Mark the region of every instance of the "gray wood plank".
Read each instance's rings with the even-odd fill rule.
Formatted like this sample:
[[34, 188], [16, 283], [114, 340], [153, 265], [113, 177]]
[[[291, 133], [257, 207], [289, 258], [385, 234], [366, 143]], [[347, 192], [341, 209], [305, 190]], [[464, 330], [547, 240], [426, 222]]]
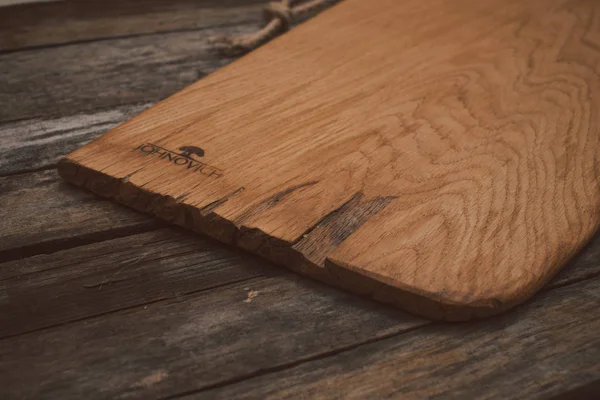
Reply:
[[207, 41], [210, 35], [238, 32], [249, 32], [256, 28], [255, 23], [238, 26], [131, 37], [86, 43], [82, 43], [0, 55], [0, 122], [40, 117], [72, 115], [93, 110], [143, 102], [154, 102], [169, 96], [232, 60], [218, 55]]
[[0, 384], [7, 398], [76, 399], [91, 392], [96, 399], [130, 398], [134, 399], [161, 398], [256, 375], [329, 352], [336, 352], [358, 343], [375, 340], [421, 326], [427, 322], [282, 271], [281, 276], [257, 278], [220, 288], [173, 299], [6, 339], [0, 341]]
[[0, 176], [5, 176], [20, 173], [52, 168], [60, 158], [100, 136], [110, 129], [148, 108], [151, 104], [145, 103], [140, 105], [124, 106], [115, 108], [51, 119], [34, 119], [21, 121], [0, 125]]
[[[0, 265], [4, 312], [18, 308], [2, 325], [15, 323], [23, 326], [39, 323], [21, 320], [41, 318], [39, 327], [55, 326], [0, 341], [0, 357], [7, 362], [0, 366], [0, 379], [7, 378], [7, 392], [11, 397], [76, 398], [82, 393], [95, 392], [97, 399], [124, 396], [135, 398], [154, 398], [196, 393], [231, 384], [231, 389], [208, 394], [232, 398], [245, 392], [259, 398], [268, 393], [259, 390], [271, 375], [294, 379], [281, 372], [310, 361], [342, 356], [353, 348], [359, 349], [379, 340], [395, 337], [390, 343], [406, 340], [396, 335], [431, 324], [426, 321], [311, 281], [265, 263], [247, 264], [218, 244], [213, 247], [192, 235], [170, 236], [174, 229], [160, 231], [95, 244]], [[510, 341], [498, 349], [486, 347], [501, 339], [505, 328], [526, 333], [537, 323], [561, 322], [565, 313], [572, 318], [594, 318], [600, 264], [594, 261], [600, 245], [596, 239], [585, 251], [532, 302], [505, 316], [463, 325], [432, 325], [422, 337], [450, 338], [454, 350], [468, 352], [475, 340], [460, 341], [462, 336], [483, 336], [481, 351], [500, 360]], [[561, 340], [559, 335], [544, 340], [543, 345], [550, 349], [559, 343], [563, 352], [578, 351], [583, 344]], [[378, 365], [378, 358], [369, 359], [358, 353], [354, 367]], [[423, 350], [423, 342], [413, 338], [414, 347], [393, 346], [396, 352]], [[458, 369], [464, 360], [456, 357], [457, 367], [448, 366], [447, 380], [461, 376]], [[427, 359], [433, 364], [443, 361], [428, 354], [420, 354], [403, 361]], [[565, 369], [565, 376], [570, 379], [586, 371]], [[493, 361], [489, 361], [489, 374], [502, 374], [501, 364], [495, 372]], [[335, 376], [342, 363], [323, 372]], [[404, 377], [386, 370], [375, 374]], [[355, 382], [349, 377], [341, 386], [351, 387]], [[226, 286], [206, 290], [220, 281]], [[313, 394], [327, 393], [319, 386]], [[533, 323], [538, 313], [546, 318]], [[421, 338], [420, 329], [409, 334]], [[118, 312], [120, 303], [130, 308]], [[300, 396], [302, 382], [293, 395]], [[223, 264], [221, 273], [213, 262]], [[238, 279], [249, 279], [243, 282], [228, 284]], [[282, 389], [271, 385], [264, 390]], [[568, 308], [555, 310], [557, 304]], [[184, 294], [199, 289], [200, 293]]]
[[76, 0], [68, 0], [46, 4], [35, 4], [4, 8], [0, 14], [0, 51], [13, 51], [33, 47], [38, 47], [126, 36], [194, 29], [199, 29], [230, 24], [255, 23], [261, 19], [260, 9], [265, 3], [261, 0], [138, 0], [134, 1], [106, 0], [99, 2], [84, 2]]
[[150, 232], [78, 247], [48, 255], [42, 255], [0, 264], [0, 324], [0, 338], [19, 334], [157, 301], [211, 288], [271, 273], [273, 269], [263, 261], [212, 241], [176, 228], [167, 228]]
[[183, 398], [240, 399], [273, 398], [297, 399], [302, 398], [350, 399], [376, 398], [428, 399], [544, 399], [585, 385], [600, 379], [600, 311], [600, 278], [546, 292], [515, 310], [498, 317], [467, 324], [434, 324], [408, 334], [386, 339], [278, 372], [264, 375], [210, 391], [198, 391]]
[[74, 187], [61, 180], [55, 170], [46, 171], [0, 178], [0, 262], [21, 258], [42, 253], [47, 253], [96, 241], [123, 236], [155, 229], [166, 224], [152, 217], [134, 211], [101, 198], [89, 192]]

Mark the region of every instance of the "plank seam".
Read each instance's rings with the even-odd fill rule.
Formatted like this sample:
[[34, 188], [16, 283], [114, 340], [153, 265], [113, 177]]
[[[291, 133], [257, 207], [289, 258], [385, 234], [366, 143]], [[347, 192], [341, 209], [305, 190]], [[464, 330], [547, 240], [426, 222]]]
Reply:
[[208, 287], [158, 299], [130, 306], [119, 308], [112, 310], [71, 320], [30, 330], [0, 337], [0, 341], [46, 330], [65, 326], [70, 324], [88, 320], [126, 311], [144, 307], [150, 305], [189, 296], [201, 294], [201, 293], [214, 290], [248, 281], [250, 281], [265, 277], [265, 275], [260, 274], [255, 276], [240, 279], [222, 284], [215, 285]]
[[[195, 390], [192, 390], [181, 393], [159, 398], [159, 400], [172, 400], [191, 395], [196, 395], [206, 391], [223, 387], [262, 376], [282, 371], [296, 367], [309, 362], [317, 361], [341, 354], [345, 352], [354, 350], [365, 345], [369, 345], [381, 341], [386, 340], [428, 327], [448, 324], [444, 322], [425, 321], [423, 324], [403, 330], [385, 335], [341, 348], [324, 352], [319, 354], [269, 368], [262, 369], [236, 378], [231, 378], [218, 383], [204, 386]], [[540, 290], [539, 294], [581, 283], [590, 279], [576, 279], [551, 287], [546, 287]], [[515, 309], [528, 305], [529, 301], [519, 305]], [[593, 274], [593, 278], [600, 276], [600, 274]]]
[[[67, 42], [42, 45], [28, 46], [18, 49], [4, 50], [0, 50], [0, 56], [14, 54], [23, 52], [44, 50], [63, 47], [65, 46], [94, 43], [98, 42], [116, 40], [154, 36], [177, 33], [194, 32], [199, 32], [207, 30], [232, 28], [237, 27], [257, 24], [261, 20], [255, 19], [248, 19], [250, 20], [227, 24], [221, 24], [198, 28], [185, 28], [153, 32], [113, 36], [107, 36], [90, 39], [84, 39], [71, 41]], [[223, 57], [227, 59], [232, 57]]]
[[362, 346], [371, 344], [420, 329], [426, 326], [431, 325], [434, 323], [425, 321], [422, 325], [412, 327], [396, 332], [380, 336], [381, 337], [366, 340], [366, 341], [342, 347], [338, 349], [328, 351], [287, 363], [285, 363], [271, 367], [262, 369], [237, 377], [221, 381], [213, 384], [207, 385], [195, 390], [190, 390], [182, 393], [159, 398], [158, 400], [172, 400], [191, 395], [196, 395], [203, 392], [223, 387], [261, 376], [283, 371], [289, 369], [293, 368], [306, 363], [316, 361], [337, 355], [347, 351], [351, 351]]
[[[8, 125], [18, 123], [25, 123], [29, 121], [33, 123], [51, 121], [69, 118], [73, 118], [79, 116], [88, 116], [96, 113], [114, 111], [122, 108], [142, 106], [148, 108], [156, 104], [159, 101], [146, 100], [148, 101], [136, 101], [128, 103], [128, 102], [119, 104], [103, 106], [88, 110], [82, 110], [73, 114], [64, 115], [62, 114], [58, 115], [48, 114], [50, 115], [30, 116], [21, 118], [0, 120], [0, 128], [4, 128], [4, 125]], [[123, 123], [127, 119], [123, 120], [107, 121], [106, 124], [115, 123]], [[59, 131], [57, 133], [69, 132], [69, 130]]]
[[105, 241], [139, 234], [161, 229], [167, 226], [165, 223], [157, 219], [153, 219], [138, 224], [125, 227], [111, 229], [77, 236], [45, 241], [25, 246], [12, 248], [0, 251], [0, 263], [12, 261], [31, 257], [43, 254], [47, 255], [55, 253], [60, 251]]
[[16, 170], [7, 172], [5, 173], [0, 173], [0, 178], [13, 177], [21, 175], [30, 174], [38, 172], [48, 171], [49, 170], [56, 169], [57, 163], [55, 162], [48, 165], [36, 168]]

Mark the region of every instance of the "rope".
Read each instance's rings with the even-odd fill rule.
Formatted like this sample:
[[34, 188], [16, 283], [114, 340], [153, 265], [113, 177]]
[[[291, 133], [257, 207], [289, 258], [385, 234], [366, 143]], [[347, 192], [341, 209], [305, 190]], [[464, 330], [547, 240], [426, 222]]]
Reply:
[[216, 50], [227, 56], [236, 56], [244, 54], [271, 40], [275, 37], [287, 31], [294, 22], [310, 14], [316, 13], [339, 0], [280, 0], [282, 1], [269, 3], [263, 10], [263, 15], [266, 22], [265, 26], [256, 32], [235, 36], [227, 36], [223, 35], [210, 37], [209, 40]]

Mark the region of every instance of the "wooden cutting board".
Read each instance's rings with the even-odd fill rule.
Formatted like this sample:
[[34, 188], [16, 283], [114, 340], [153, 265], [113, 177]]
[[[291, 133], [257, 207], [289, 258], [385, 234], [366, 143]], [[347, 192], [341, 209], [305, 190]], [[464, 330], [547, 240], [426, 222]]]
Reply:
[[542, 0], [346, 0], [312, 20], [180, 92], [66, 157], [59, 164], [60, 174], [69, 181], [117, 201], [262, 256], [298, 272], [434, 319], [461, 320], [491, 315], [518, 304], [541, 288], [595, 234], [600, 218], [600, 194], [597, 174], [600, 130], [600, 1]]

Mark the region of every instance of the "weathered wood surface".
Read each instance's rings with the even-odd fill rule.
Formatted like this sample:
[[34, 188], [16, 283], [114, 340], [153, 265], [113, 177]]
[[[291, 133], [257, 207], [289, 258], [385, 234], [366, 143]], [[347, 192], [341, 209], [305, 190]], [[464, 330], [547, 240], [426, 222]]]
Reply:
[[[158, 101], [179, 90], [230, 61], [222, 58], [212, 51], [206, 40], [211, 34], [220, 33], [224, 30], [207, 29], [200, 31], [189, 31], [168, 33], [158, 36], [127, 37], [108, 41], [97, 41], [5, 54], [0, 54], [0, 105], [0, 121], [18, 120], [26, 118], [70, 115], [80, 112], [141, 102]], [[74, 62], [74, 60], [90, 60], [85, 63]], [[253, 29], [249, 26], [243, 25], [246, 30]], [[229, 27], [228, 32], [236, 31]]]
[[[297, 277], [281, 272], [283, 278], [258, 278], [206, 291], [95, 318], [0, 341], [0, 352], [4, 360], [0, 377], [6, 377], [8, 371], [21, 371], [11, 375], [12, 382], [7, 382], [10, 397], [77, 398], [79, 390], [96, 393], [99, 398], [114, 398], [119, 395], [142, 399], [175, 396], [204, 387], [216, 386], [292, 365], [328, 353], [341, 351], [356, 344], [375, 340], [415, 328], [427, 322]], [[57, 370], [49, 367], [59, 361], [63, 366]], [[155, 374], [162, 375], [158, 383], [151, 380]], [[34, 378], [37, 385], [25, 385]]]
[[[381, 398], [421, 399], [426, 398], [461, 399], [544, 399], [569, 389], [574, 389], [597, 379], [600, 373], [600, 311], [596, 304], [600, 301], [600, 278], [551, 291], [541, 295], [528, 304], [493, 320], [468, 324], [446, 325], [430, 325], [415, 334], [389, 338], [316, 361], [204, 393], [205, 398], [226, 399], [279, 398], [284, 399], [311, 398], [346, 399]], [[563, 374], [565, 364], [578, 373], [567, 376]]]
[[[0, 52], [4, 52], [79, 42], [127, 36], [137, 36], [189, 30], [195, 31], [222, 26], [257, 24], [261, 19], [261, 8], [265, 3], [260, 0], [178, 0], [174, 1], [150, 0], [125, 1], [119, 0], [104, 0], [100, 2], [83, 2], [76, 0], [65, 0], [44, 4], [32, 4], [0, 10]], [[67, 29], [57, 29], [58, 25], [69, 27]]]
[[[116, 1], [91, 4], [75, 1], [62, 1], [54, 3], [26, 5], [4, 8], [0, 14], [0, 46], [18, 51], [0, 53], [0, 121], [15, 120], [35, 117], [72, 115], [77, 112], [140, 102], [158, 101], [231, 61], [218, 55], [207, 42], [208, 37], [215, 34], [240, 33], [254, 30], [261, 20], [260, 2], [235, 0], [202, 2], [181, 0], [170, 2], [152, 0], [139, 3]], [[42, 47], [31, 50], [26, 49], [30, 46]], [[54, 46], [67, 40], [64, 46]], [[87, 60], [83, 64], [73, 60]], [[67, 25], [69, 29], [56, 29]], [[112, 36], [113, 40], [101, 40]], [[41, 7], [48, 11], [40, 12]]]
[[[379, 368], [378, 357], [386, 368], [398, 368], [386, 364], [394, 359], [407, 370], [407, 382], [414, 382], [406, 390], [420, 397], [434, 384], [426, 379], [412, 380], [432, 368], [431, 378], [454, 380], [459, 387], [448, 386], [442, 379], [432, 390], [456, 391], [457, 396], [470, 385], [481, 387], [478, 381], [455, 378], [464, 369], [484, 367], [475, 378], [493, 380], [486, 374], [495, 374], [503, 384], [489, 398], [499, 398], [512, 387], [502, 379], [542, 380], [546, 363], [560, 363], [560, 374], [566, 367], [576, 372], [563, 387], [569, 388], [588, 383], [597, 371], [598, 339], [597, 332], [600, 315], [595, 303], [598, 299], [598, 264], [577, 263], [548, 286], [550, 293], [502, 319], [456, 327], [433, 324], [426, 330], [404, 337], [399, 335], [430, 323], [294, 276], [284, 271], [240, 262], [234, 252], [217, 247], [222, 253], [217, 262], [242, 282], [211, 289], [220, 277], [198, 270], [197, 259], [207, 256], [212, 259], [202, 265], [214, 274], [214, 254], [206, 253], [205, 245], [186, 240], [183, 252], [171, 263], [153, 259], [143, 242], [155, 243], [160, 235], [165, 239], [160, 249], [181, 245], [180, 241], [166, 238], [166, 231], [157, 235], [144, 234], [132, 239], [122, 239], [32, 259], [33, 266], [21, 261], [8, 265], [12, 277], [1, 287], [12, 295], [13, 307], [39, 318], [48, 311], [65, 309], [57, 316], [46, 316], [44, 323], [53, 320], [54, 328], [0, 341], [0, 353], [7, 357], [6, 370], [20, 371], [18, 380], [8, 385], [10, 395], [15, 397], [56, 398], [76, 398], [83, 388], [110, 399], [120, 395], [135, 398], [159, 398], [199, 392], [232, 381], [249, 380], [224, 391], [223, 398], [237, 398], [245, 393], [252, 398], [262, 398], [272, 390], [279, 396], [290, 389], [286, 379], [277, 379], [275, 385], [264, 384], [274, 372], [306, 364], [302, 371], [309, 371], [331, 357], [343, 357], [341, 362], [332, 362], [337, 373], [312, 374], [323, 379], [346, 379], [339, 366], [360, 369], [366, 365]], [[390, 377], [405, 375], [385, 370], [378, 381], [350, 378], [347, 383], [316, 389], [311, 394], [348, 393], [356, 388], [350, 381], [369, 392], [358, 392], [360, 398], [398, 391]], [[505, 364], [512, 360], [503, 354], [508, 349], [517, 353], [537, 342], [541, 344], [512, 361], [518, 368], [513, 377], [505, 376]], [[545, 330], [555, 331], [554, 342], [567, 332], [560, 330], [563, 325], [579, 327], [562, 347], [548, 346], [553, 337], [543, 337]], [[43, 292], [53, 287], [58, 290], [44, 306], [27, 301], [34, 289]], [[553, 393], [562, 387], [553, 376], [546, 376], [546, 393]], [[372, 358], [363, 346], [385, 347], [380, 356]], [[291, 398], [300, 396], [308, 382], [301, 382], [288, 394]], [[131, 308], [115, 313], [115, 305], [120, 300]], [[535, 374], [523, 375], [523, 368], [538, 365]], [[48, 367], [59, 360], [66, 363], [58, 371]], [[71, 261], [71, 273], [55, 263]], [[11, 305], [4, 298], [0, 311], [9, 312]], [[581, 282], [581, 268], [594, 278]], [[111, 249], [116, 249], [115, 258], [100, 257]], [[82, 312], [103, 317], [81, 319]], [[114, 264], [94, 273], [100, 263]], [[361, 353], [354, 362], [345, 353]], [[24, 385], [32, 379], [37, 379], [35, 387]], [[464, 334], [470, 338], [466, 343], [459, 340]], [[9, 319], [1, 322], [8, 324], [19, 322]], [[269, 372], [265, 378], [251, 379]], [[70, 358], [76, 348], [78, 357]], [[77, 304], [71, 304], [79, 293]], [[172, 248], [165, 256], [176, 252]]]
[[[600, 152], [600, 42], [595, 34], [600, 28], [600, 2], [551, 0], [533, 3], [516, 0], [470, 0], [460, 3], [444, 1], [347, 0], [245, 58], [192, 85], [66, 157], [57, 167], [63, 178], [96, 193], [257, 254], [292, 269], [427, 317], [455, 321], [488, 316], [507, 310], [538, 292], [590, 239], [600, 224], [600, 197], [597, 156]], [[185, 150], [198, 147], [196, 159]], [[423, 6], [435, 11], [424, 17]]]
[[[428, 388], [449, 398], [463, 398], [470, 393], [482, 398], [594, 398], [600, 377], [592, 362], [598, 359], [597, 316], [600, 237], [596, 237], [577, 259], [556, 278], [545, 293], [502, 318], [492, 318], [478, 324], [452, 325], [431, 323], [296, 276], [246, 254], [175, 228], [166, 228], [149, 218], [58, 182], [53, 167], [57, 159], [156, 100], [152, 87], [132, 103], [121, 103], [119, 91], [106, 80], [106, 108], [98, 109], [50, 94], [65, 82], [56, 80], [55, 60], [47, 52], [88, 42], [119, 43], [110, 35], [120, 24], [110, 24], [109, 10], [95, 21], [98, 9], [77, 6], [79, 11], [64, 16], [65, 25], [54, 24], [72, 4], [49, 13], [33, 4], [24, 15], [33, 43], [26, 40], [10, 50], [14, 58], [24, 54], [39, 61], [22, 65], [19, 76], [34, 75], [47, 91], [38, 91], [40, 110], [35, 111], [35, 102], [25, 102], [4, 120], [19, 121], [0, 124], [0, 241], [0, 331], [0, 398], [28, 398], [202, 398], [235, 396], [303, 394], [300, 385], [305, 385], [312, 395], [323, 398], [352, 389], [356, 397], [414, 397]], [[128, 6], [135, 2], [117, 2], [113, 16], [126, 9], [131, 13], [121, 19], [150, 27], [144, 34], [163, 29], [155, 24], [160, 11], [151, 16], [145, 7]], [[123, 87], [134, 87], [144, 80], [135, 72], [161, 60], [154, 52], [139, 56], [118, 78]], [[90, 51], [88, 59], [77, 59], [90, 69], [89, 80], [106, 70]], [[151, 3], [156, 7], [194, 11], [187, 0]], [[216, 3], [196, 2], [206, 16], [226, 12]], [[1, 38], [20, 36], [19, 26], [0, 24]], [[226, 32], [207, 18], [200, 29], [183, 27], [204, 37], [203, 29]], [[256, 9], [256, 1], [236, 1], [236, 7]], [[160, 46], [162, 34], [157, 34], [150, 46]], [[36, 25], [58, 29], [35, 32]], [[25, 84], [18, 91], [36, 92]], [[253, 29], [251, 24], [232, 28]], [[339, 386], [326, 386], [326, 379]]]
[[147, 108], [151, 104], [140, 104], [142, 105], [125, 106], [93, 112], [66, 116], [61, 118], [39, 119], [31, 119], [0, 125], [0, 177], [20, 173], [53, 168], [61, 157], [96, 138], [107, 131]]
[[163, 224], [151, 217], [118, 206], [95, 195], [78, 190], [60, 179], [54, 169], [35, 173], [0, 178], [0, 262], [88, 243], [155, 229]]
[[[242, 262], [233, 250], [227, 250], [216, 244], [218, 252], [207, 252], [207, 243], [196, 243], [191, 236], [165, 231], [110, 241], [5, 265], [9, 272], [3, 276], [1, 290], [11, 296], [11, 302], [1, 301], [0, 312], [10, 314], [11, 306], [17, 309], [14, 314], [29, 315], [54, 328], [0, 342], [0, 352], [12, 361], [5, 366], [12, 370], [21, 370], [23, 382], [38, 376], [38, 385], [30, 388], [18, 381], [8, 386], [16, 389], [10, 395], [27, 397], [70, 398], [77, 395], [64, 381], [111, 399], [118, 394], [141, 398], [171, 396], [221, 385], [227, 381], [253, 377], [261, 371], [274, 371], [322, 358], [405, 332], [430, 323], [291, 275], [284, 271]], [[497, 339], [510, 328], [524, 336], [549, 329], [548, 324], [591, 323], [584, 335], [571, 337], [571, 344], [594, 348], [598, 342], [588, 340], [600, 315], [592, 300], [597, 300], [599, 279], [593, 279], [592, 290], [580, 282], [583, 268], [588, 277], [598, 275], [600, 267], [597, 263], [587, 264], [583, 258], [547, 288], [553, 292], [549, 306], [542, 301], [529, 304], [508, 318], [478, 325], [466, 325], [455, 333], [455, 341], [466, 331], [479, 338], [479, 351], [488, 351], [490, 370], [504, 346], [527, 346], [534, 339], [517, 337], [512, 341]], [[425, 336], [415, 335], [411, 340], [432, 340], [436, 346], [445, 346], [451, 328], [434, 325]], [[582, 374], [580, 352], [559, 361], [576, 369], [575, 383], [587, 383], [590, 379]], [[49, 292], [53, 287], [56, 292], [47, 294], [48, 304], [31, 304], [32, 291]], [[467, 360], [449, 354], [445, 367], [459, 369]], [[215, 289], [224, 273], [242, 282]], [[71, 363], [58, 372], [46, 367], [57, 360], [67, 360]], [[74, 343], [86, 343], [77, 358], [70, 359]], [[416, 359], [439, 363], [439, 357], [419, 355]], [[423, 351], [423, 342], [412, 347], [398, 348], [398, 353], [411, 349]], [[3, 325], [19, 324], [12, 316], [2, 321]], [[576, 301], [583, 309], [566, 306], [567, 301]], [[566, 320], [561, 315], [569, 311], [577, 311]], [[549, 320], [531, 319], [536, 312]], [[203, 257], [211, 257], [200, 266], [196, 264]], [[567, 295], [561, 295], [565, 285], [570, 288]], [[128, 310], [116, 312], [119, 303]], [[531, 353], [526, 362], [539, 359]], [[62, 337], [70, 337], [69, 342], [59, 343]], [[554, 302], [563, 307], [553, 312]], [[399, 337], [392, 342], [404, 343], [405, 339]], [[263, 393], [253, 393], [252, 397], [262, 398]], [[115, 250], [108, 259], [102, 255]], [[549, 354], [540, 354], [540, 363]], [[218, 266], [230, 271], [219, 273]], [[419, 370], [428, 366], [412, 365]], [[259, 384], [264, 390], [274, 388]], [[174, 247], [182, 247], [179, 255]], [[156, 382], [150, 378], [160, 374]], [[62, 371], [71, 371], [64, 377]]]
[[[171, 228], [105, 241], [90, 245], [77, 247], [48, 255], [41, 255], [2, 264], [0, 270], [0, 291], [5, 294], [0, 300], [0, 338], [58, 325], [115, 311], [225, 285], [258, 276], [271, 271], [251, 258], [217, 245], [212, 241], [195, 237], [190, 234]], [[40, 304], [39, 298], [48, 299]]]

